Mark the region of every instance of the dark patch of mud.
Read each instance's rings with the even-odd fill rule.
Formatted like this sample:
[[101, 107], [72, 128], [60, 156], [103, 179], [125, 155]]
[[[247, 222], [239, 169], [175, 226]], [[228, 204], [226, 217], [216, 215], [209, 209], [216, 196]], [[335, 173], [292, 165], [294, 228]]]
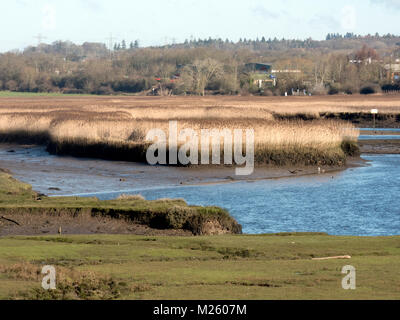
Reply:
[[124, 234], [154, 236], [193, 236], [193, 233], [187, 230], [175, 230], [171, 229], [163, 230], [154, 229], [144, 225], [130, 222], [130, 221], [121, 219], [119, 220], [106, 217], [83, 215], [73, 216], [66, 214], [62, 215], [52, 216], [45, 214], [35, 214], [19, 213], [21, 214], [4, 215], [0, 220], [0, 236], [9, 236], [24, 235], [28, 236], [43, 235], [55, 235], [59, 234], [72, 235], [109, 234]]
[[[336, 120], [340, 120], [347, 121], [351, 122], [358, 127], [365, 128], [369, 128], [374, 126], [374, 119], [373, 114], [364, 112], [343, 112], [339, 113], [323, 112], [324, 113], [314, 114], [299, 113], [297, 114], [274, 114], [274, 118], [277, 120], [286, 120], [295, 121], [293, 120], [311, 121], [321, 119]], [[400, 128], [400, 114], [394, 113], [380, 113], [375, 116], [375, 123], [376, 127], [383, 128]]]
[[359, 142], [360, 149], [362, 153], [367, 154], [400, 154], [400, 140], [363, 140]]

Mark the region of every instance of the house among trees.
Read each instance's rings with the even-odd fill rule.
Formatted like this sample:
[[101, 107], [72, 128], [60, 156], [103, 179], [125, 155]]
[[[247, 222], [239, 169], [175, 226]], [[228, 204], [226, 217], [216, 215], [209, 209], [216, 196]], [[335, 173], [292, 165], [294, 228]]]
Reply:
[[380, 58], [376, 50], [365, 45], [363, 45], [363, 47], [358, 51], [350, 57], [349, 62], [355, 64], [359, 64], [364, 63], [365, 65], [369, 65], [373, 63], [374, 62], [378, 62], [379, 58]]
[[245, 65], [247, 71], [250, 72], [254, 72], [260, 74], [266, 74], [270, 73], [272, 69], [272, 65], [263, 63], [249, 63]]
[[272, 75], [272, 65], [263, 63], [249, 63], [245, 65], [245, 73], [249, 75], [253, 84], [259, 86], [257, 87], [262, 88], [268, 85], [276, 86], [276, 77]]
[[385, 67], [384, 67], [387, 72], [388, 81], [389, 79], [393, 85], [396, 82], [400, 82], [400, 63], [395, 63], [397, 64], [386, 64]]

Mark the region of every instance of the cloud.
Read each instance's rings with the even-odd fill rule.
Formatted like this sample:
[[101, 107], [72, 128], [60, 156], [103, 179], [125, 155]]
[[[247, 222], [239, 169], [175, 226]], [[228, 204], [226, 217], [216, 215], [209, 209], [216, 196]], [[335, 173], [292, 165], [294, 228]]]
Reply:
[[318, 28], [322, 26], [328, 28], [332, 30], [336, 30], [337, 26], [340, 25], [340, 21], [338, 21], [335, 17], [328, 15], [317, 15], [313, 17], [313, 18], [309, 20], [309, 24], [314, 27], [317, 28]]
[[398, 10], [400, 10], [400, 0], [370, 0], [371, 3], [379, 5], [385, 5], [386, 7]]
[[272, 11], [267, 9], [263, 6], [262, 5], [258, 5], [254, 7], [251, 10], [253, 14], [261, 17], [265, 19], [275, 19], [279, 18], [280, 14], [277, 12]]
[[102, 5], [98, 2], [100, 1], [90, 0], [79, 0], [80, 3], [84, 6], [94, 11], [101, 11], [102, 9]]
[[16, 3], [21, 6], [26, 7], [28, 5], [25, 0], [16, 0]]

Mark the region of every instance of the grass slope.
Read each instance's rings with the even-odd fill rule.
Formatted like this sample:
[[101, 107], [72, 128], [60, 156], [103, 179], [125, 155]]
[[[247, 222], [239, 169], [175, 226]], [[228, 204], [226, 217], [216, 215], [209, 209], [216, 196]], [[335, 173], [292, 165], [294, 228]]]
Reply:
[[31, 186], [20, 182], [11, 177], [7, 172], [0, 171], [0, 216], [6, 215], [10, 218], [17, 215], [30, 214], [46, 214], [50, 217], [65, 214], [73, 216], [84, 214], [94, 216], [105, 216], [117, 219], [123, 219], [159, 229], [182, 229], [191, 231], [195, 234], [207, 234], [210, 223], [229, 232], [241, 233], [241, 227], [229, 214], [226, 210], [216, 207], [188, 206], [184, 200], [176, 200], [170, 199], [151, 201], [144, 200], [139, 197], [128, 197], [116, 200], [101, 201], [96, 198], [62, 197], [48, 197], [39, 195], [32, 191]]
[[[281, 234], [277, 235], [236, 235], [189, 237], [157, 237], [124, 235], [8, 237], [0, 238], [0, 299], [400, 299], [400, 275], [398, 268], [400, 261], [400, 237], [334, 237], [321, 234]], [[185, 207], [183, 202], [147, 202], [139, 198], [135, 200], [118, 200], [102, 202], [92, 198], [43, 198], [40, 202], [34, 199], [37, 195], [33, 193], [30, 186], [15, 180], [3, 170], [0, 174], [0, 207], [12, 218], [14, 210], [29, 210], [33, 213], [51, 209], [54, 215], [57, 211], [78, 208], [99, 208], [116, 212], [134, 207], [139, 208], [151, 208], [155, 213], [174, 204]], [[55, 265], [57, 272], [57, 291], [45, 291], [41, 289], [41, 268], [45, 265]], [[341, 282], [344, 276], [341, 272], [344, 265], [353, 265], [357, 271], [357, 290], [347, 291], [342, 289]], [[313, 257], [352, 255], [352, 260], [312, 261]], [[173, 213], [171, 221], [179, 220], [179, 214]]]

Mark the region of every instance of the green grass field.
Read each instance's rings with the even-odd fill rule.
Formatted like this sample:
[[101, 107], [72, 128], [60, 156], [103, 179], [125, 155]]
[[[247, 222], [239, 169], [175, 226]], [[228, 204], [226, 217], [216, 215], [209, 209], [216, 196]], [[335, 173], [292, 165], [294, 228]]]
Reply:
[[[278, 235], [237, 235], [181, 237], [119, 235], [51, 236], [9, 236], [0, 238], [0, 299], [263, 299], [400, 299], [400, 237], [337, 237], [320, 234], [282, 234]], [[178, 223], [189, 207], [180, 200], [163, 201], [127, 200], [100, 201], [94, 198], [49, 198], [37, 199], [38, 195], [32, 191], [30, 186], [13, 179], [7, 172], [0, 171], [0, 214], [11, 218], [20, 211], [29, 210], [30, 215], [51, 209], [50, 216], [57, 213], [57, 209], [69, 210], [86, 208], [92, 214], [93, 208], [102, 209], [101, 214], [109, 214], [109, 209], [130, 214], [151, 213], [165, 214], [170, 207], [180, 206], [184, 211], [173, 212], [169, 219], [171, 223]], [[41, 289], [41, 268], [46, 265], [53, 265], [57, 272], [57, 290], [47, 291]], [[343, 289], [341, 283], [344, 276], [341, 271], [346, 264], [356, 267], [357, 289], [349, 291]], [[338, 256], [351, 255], [352, 259], [316, 261], [311, 258]], [[213, 208], [213, 214], [225, 216], [224, 210]], [[196, 214], [203, 216], [201, 206]], [[88, 214], [83, 210], [73, 214]]]
[[[400, 299], [400, 237], [367, 238], [326, 236], [326, 235], [299, 234], [295, 235], [188, 237], [152, 237], [130, 236], [81, 236], [13, 237], [0, 239], [0, 299], [189, 299]], [[38, 274], [44, 265], [56, 266], [58, 290], [45, 292], [40, 286], [42, 275]], [[341, 282], [344, 275], [340, 272], [345, 265], [355, 266], [357, 273], [357, 290], [342, 290]], [[338, 255], [352, 255], [351, 260], [312, 261], [313, 257], [335, 256]]]

